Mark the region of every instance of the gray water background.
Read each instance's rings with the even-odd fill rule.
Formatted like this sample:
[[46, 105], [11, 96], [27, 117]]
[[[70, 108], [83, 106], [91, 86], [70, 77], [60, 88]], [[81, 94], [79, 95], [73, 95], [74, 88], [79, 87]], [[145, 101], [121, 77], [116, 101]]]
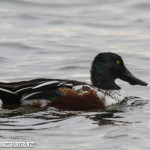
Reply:
[[[27, 80], [39, 77], [73, 79], [90, 83], [90, 76], [89, 72], [92, 60], [99, 52], [113, 52], [121, 55], [128, 69], [135, 75], [146, 82], [150, 83], [150, 1], [146, 0], [31, 0], [0, 0], [0, 81], [5, 82], [14, 81]], [[35, 145], [33, 149], [66, 150], [122, 150], [150, 150], [150, 87], [131, 86], [123, 81], [117, 80], [117, 83], [121, 86], [124, 93], [128, 98], [121, 104], [109, 108], [105, 111], [83, 112], [72, 112], [60, 111], [52, 108], [48, 108], [44, 110], [22, 108], [12, 109], [0, 109], [0, 141], [11, 142], [34, 141]]]

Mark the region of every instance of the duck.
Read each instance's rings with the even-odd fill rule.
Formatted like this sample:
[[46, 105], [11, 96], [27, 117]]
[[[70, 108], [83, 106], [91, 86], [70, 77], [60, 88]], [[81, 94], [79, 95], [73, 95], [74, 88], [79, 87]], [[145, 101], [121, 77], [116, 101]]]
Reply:
[[135, 77], [126, 67], [124, 63], [122, 57], [117, 54], [109, 52], [105, 52], [97, 54], [92, 62], [91, 67], [90, 74], [91, 84], [75, 80], [46, 78], [39, 78], [26, 81], [10, 82], [6, 83], [4, 82], [0, 82], [0, 97], [3, 106], [22, 105], [27, 105], [39, 107], [52, 107], [63, 110], [79, 111], [83, 110], [104, 109], [106, 108], [105, 95], [104, 91], [111, 91], [115, 90], [120, 91], [121, 87], [115, 83], [115, 80], [119, 78], [120, 79], [127, 82], [131, 85], [136, 85], [147, 86], [147, 83]]

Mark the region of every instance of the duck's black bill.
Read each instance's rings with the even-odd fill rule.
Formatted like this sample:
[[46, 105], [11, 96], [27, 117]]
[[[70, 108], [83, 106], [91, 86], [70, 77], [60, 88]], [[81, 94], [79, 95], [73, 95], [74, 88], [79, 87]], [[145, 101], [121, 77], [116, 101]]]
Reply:
[[131, 73], [126, 69], [128, 68], [125, 68], [124, 73], [123, 72], [120, 76], [120, 80], [121, 79], [131, 84], [132, 85], [137, 85], [145, 86], [149, 85], [145, 82], [137, 78]]

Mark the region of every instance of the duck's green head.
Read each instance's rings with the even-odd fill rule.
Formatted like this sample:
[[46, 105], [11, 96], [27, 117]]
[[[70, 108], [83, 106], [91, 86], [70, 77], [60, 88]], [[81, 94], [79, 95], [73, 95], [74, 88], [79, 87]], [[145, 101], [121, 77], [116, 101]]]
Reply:
[[96, 87], [100, 88], [101, 89], [120, 89], [120, 87], [115, 83], [115, 79], [119, 78], [131, 84], [132, 85], [140, 85], [145, 86], [148, 84], [140, 80], [131, 74], [125, 66], [123, 61], [121, 57], [119, 55], [112, 53], [99, 53], [95, 58], [93, 62], [92, 61], [91, 74], [91, 78], [92, 84]]

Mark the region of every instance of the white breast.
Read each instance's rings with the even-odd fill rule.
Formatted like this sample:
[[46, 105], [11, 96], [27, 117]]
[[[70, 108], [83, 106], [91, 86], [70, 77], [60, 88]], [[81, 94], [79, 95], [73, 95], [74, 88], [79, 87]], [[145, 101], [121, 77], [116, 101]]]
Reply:
[[105, 100], [106, 104], [106, 106], [108, 106], [114, 104], [115, 104], [122, 101], [124, 98], [124, 96], [123, 91], [119, 90], [104, 90], [98, 89], [95, 87], [93, 87], [89, 85], [78, 85], [80, 86], [75, 86], [72, 88], [80, 94], [84, 94], [83, 93], [87, 91], [85, 90], [84, 92], [84, 89], [90, 89], [95, 90], [98, 96], [99, 97]]

